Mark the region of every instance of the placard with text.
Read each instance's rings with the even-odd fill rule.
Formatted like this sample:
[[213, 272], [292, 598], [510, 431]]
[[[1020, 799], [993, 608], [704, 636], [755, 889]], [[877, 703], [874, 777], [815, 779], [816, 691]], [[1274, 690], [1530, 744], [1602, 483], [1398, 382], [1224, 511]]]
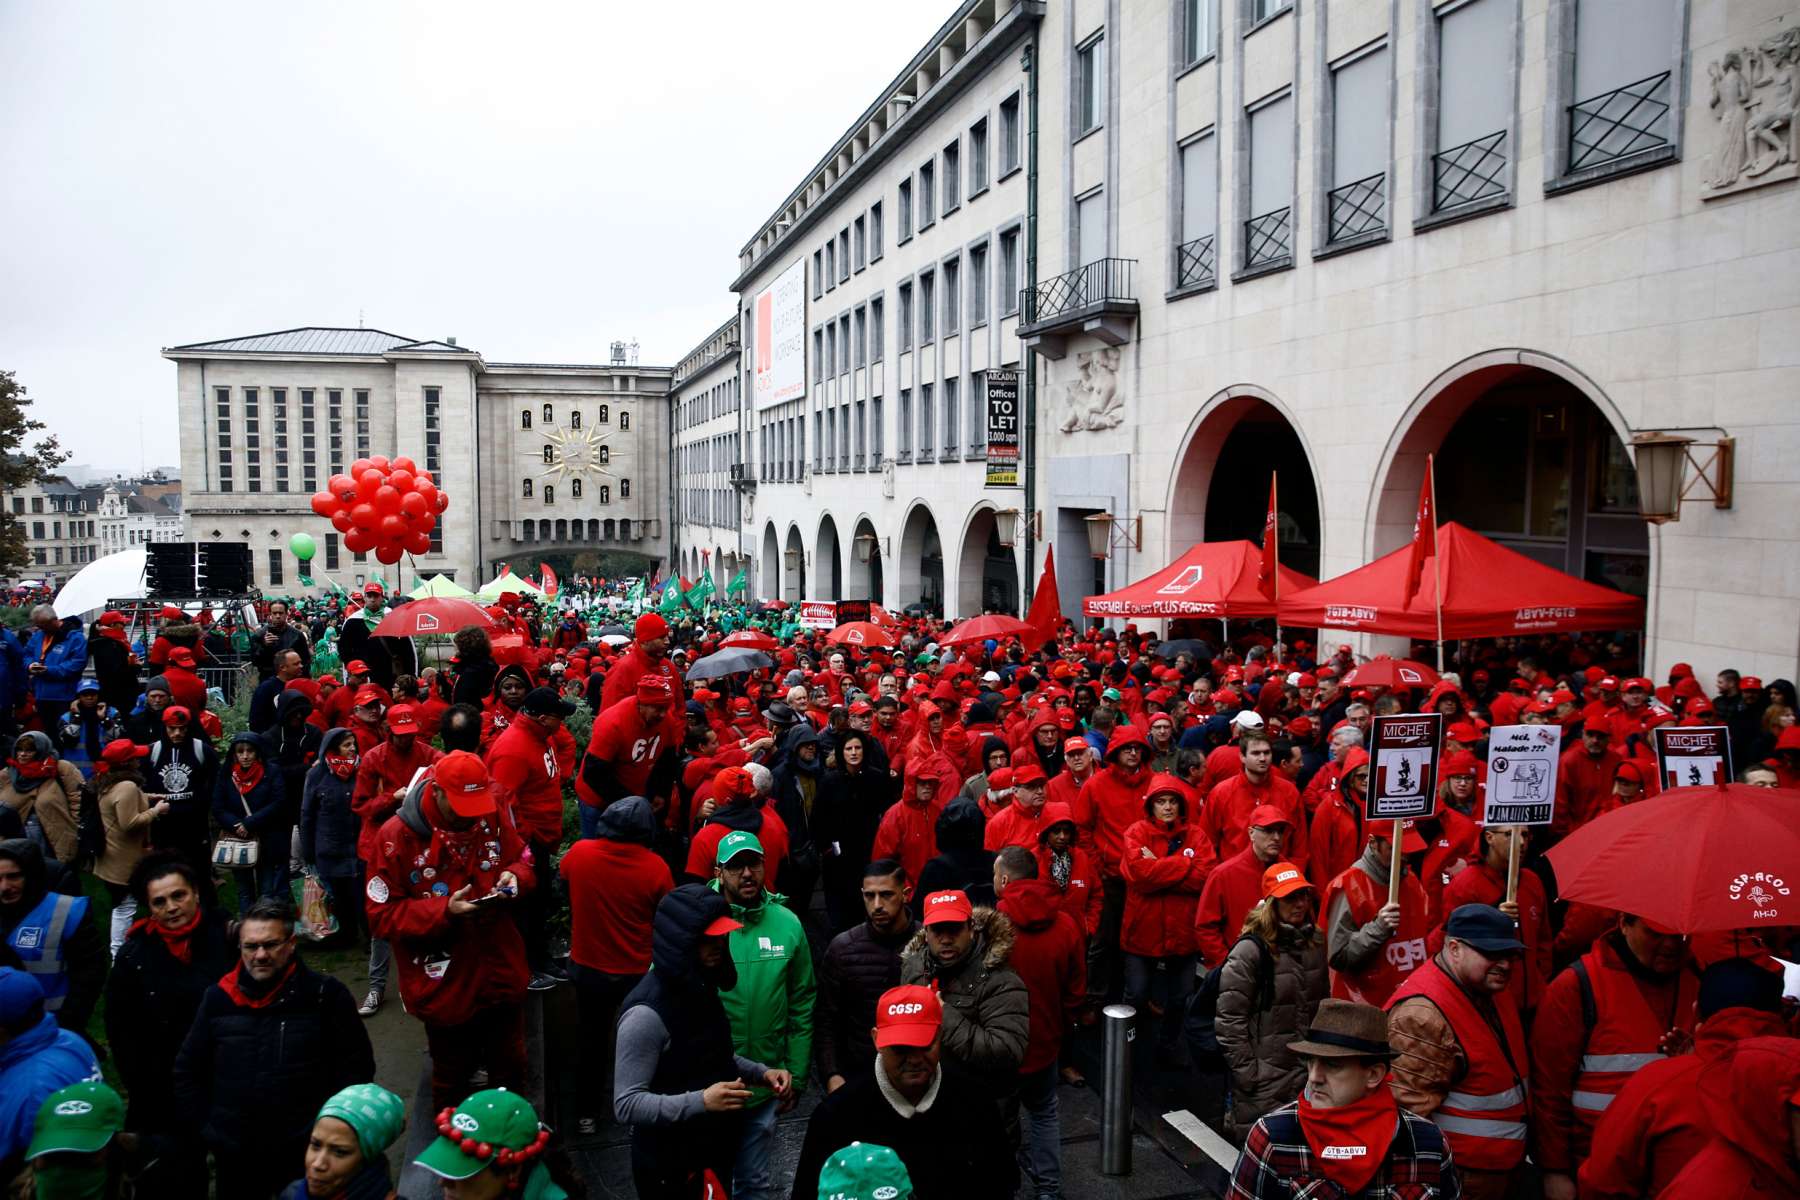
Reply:
[[1554, 814], [1562, 730], [1558, 724], [1496, 726], [1489, 730], [1488, 782], [1486, 792], [1485, 823], [1492, 825], [1550, 825]]
[[1659, 774], [1664, 788], [1708, 785], [1729, 782], [1733, 776], [1727, 727], [1720, 726], [1684, 727], [1663, 724], [1652, 731]]
[[1429, 818], [1436, 810], [1437, 772], [1444, 726], [1443, 713], [1374, 716], [1372, 725], [1370, 775], [1368, 790], [1368, 815], [1370, 819]]

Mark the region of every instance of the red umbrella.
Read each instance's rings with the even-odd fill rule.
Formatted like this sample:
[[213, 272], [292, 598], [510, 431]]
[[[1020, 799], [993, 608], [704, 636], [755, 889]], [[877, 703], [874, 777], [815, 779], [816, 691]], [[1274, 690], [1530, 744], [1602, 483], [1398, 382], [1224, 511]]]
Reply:
[[1036, 629], [1025, 621], [1007, 615], [983, 615], [961, 622], [938, 641], [941, 646], [952, 646], [980, 642], [990, 639], [1001, 640], [1010, 637], [1036, 636]]
[[1670, 788], [1654, 798], [1615, 809], [1581, 827], [1547, 852], [1561, 897], [1634, 914], [1683, 933], [1791, 926], [1800, 920], [1800, 791], [1730, 785]]
[[898, 628], [901, 624], [900, 620], [884, 609], [881, 605], [872, 603], [870, 607], [870, 618], [873, 623], [889, 628]]
[[452, 634], [467, 626], [476, 626], [485, 630], [495, 628], [497, 623], [485, 609], [467, 600], [443, 597], [428, 597], [396, 605], [377, 625], [373, 631], [376, 636], [405, 637]]
[[746, 629], [727, 635], [720, 643], [720, 648], [745, 648], [768, 652], [773, 652], [779, 649], [780, 644], [774, 637], [760, 630]]
[[886, 629], [871, 622], [850, 622], [834, 628], [825, 639], [828, 643], [853, 646], [891, 648], [898, 643]]
[[1344, 687], [1378, 687], [1393, 689], [1433, 687], [1439, 680], [1439, 676], [1432, 668], [1413, 660], [1392, 658], [1388, 656], [1378, 656], [1372, 660], [1353, 669], [1342, 681]]

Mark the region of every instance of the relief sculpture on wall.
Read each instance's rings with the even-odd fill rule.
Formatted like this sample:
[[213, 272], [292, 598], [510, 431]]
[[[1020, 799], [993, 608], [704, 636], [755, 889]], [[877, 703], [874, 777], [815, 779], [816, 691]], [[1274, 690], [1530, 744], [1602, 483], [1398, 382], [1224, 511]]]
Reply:
[[1075, 354], [1076, 375], [1064, 388], [1063, 414], [1058, 427], [1064, 434], [1082, 430], [1097, 431], [1116, 427], [1124, 421], [1124, 404], [1119, 385], [1120, 352], [1113, 347]]
[[1704, 198], [1712, 198], [1800, 175], [1800, 130], [1795, 119], [1800, 109], [1800, 27], [1790, 27], [1764, 39], [1756, 47], [1744, 46], [1727, 52], [1707, 66], [1709, 110], [1715, 121], [1713, 148], [1703, 171]]

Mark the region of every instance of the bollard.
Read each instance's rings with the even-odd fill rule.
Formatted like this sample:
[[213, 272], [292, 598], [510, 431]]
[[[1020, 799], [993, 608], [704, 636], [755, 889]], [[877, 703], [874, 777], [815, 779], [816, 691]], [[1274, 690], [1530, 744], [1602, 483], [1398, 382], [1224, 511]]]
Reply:
[[1104, 1007], [1103, 1047], [1102, 1174], [1117, 1176], [1130, 1174], [1132, 1153], [1132, 1045], [1135, 1035], [1135, 1010], [1131, 1005], [1115, 1004]]

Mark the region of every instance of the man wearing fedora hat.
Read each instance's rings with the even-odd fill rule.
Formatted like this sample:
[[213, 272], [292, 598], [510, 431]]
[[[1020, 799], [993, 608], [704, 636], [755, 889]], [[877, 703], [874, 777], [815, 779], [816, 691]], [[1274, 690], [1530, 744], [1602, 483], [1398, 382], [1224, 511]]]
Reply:
[[1286, 1200], [1304, 1183], [1328, 1178], [1337, 1187], [1333, 1195], [1362, 1200], [1421, 1195], [1460, 1200], [1460, 1181], [1443, 1134], [1434, 1123], [1400, 1108], [1390, 1087], [1386, 1013], [1370, 1005], [1337, 999], [1325, 999], [1302, 1039], [1288, 1045], [1306, 1067], [1306, 1081], [1300, 1097], [1258, 1120], [1251, 1128], [1233, 1173], [1230, 1195], [1236, 1200]]

